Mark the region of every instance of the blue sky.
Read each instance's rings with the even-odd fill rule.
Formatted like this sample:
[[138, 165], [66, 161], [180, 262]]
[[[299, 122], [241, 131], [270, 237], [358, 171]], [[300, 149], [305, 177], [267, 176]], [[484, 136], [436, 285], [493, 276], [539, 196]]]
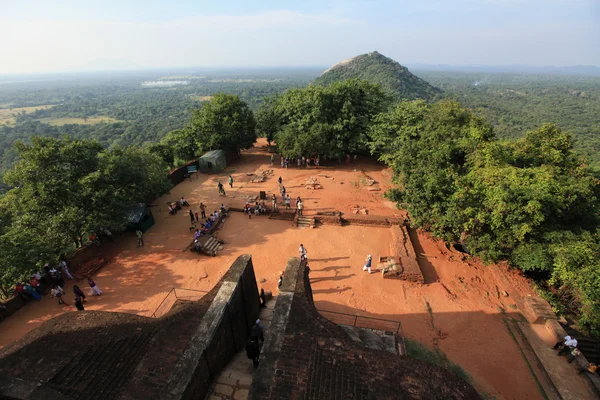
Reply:
[[0, 73], [41, 72], [45, 71], [204, 66], [327, 66], [358, 54], [376, 50], [404, 64], [420, 63], [462, 65], [469, 64], [600, 65], [600, 0], [469, 0], [361, 1], [357, 0], [251, 1], [160, 1], [154, 0], [138, 1], [0, 0], [0, 34], [4, 38], [0, 61]]

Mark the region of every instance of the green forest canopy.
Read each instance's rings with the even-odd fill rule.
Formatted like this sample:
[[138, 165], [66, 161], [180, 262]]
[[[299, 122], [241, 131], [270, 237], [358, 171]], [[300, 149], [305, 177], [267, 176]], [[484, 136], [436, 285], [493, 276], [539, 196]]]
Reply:
[[[598, 107], [599, 82], [589, 79], [521, 81], [513, 77], [504, 89], [475, 91], [473, 98], [491, 99], [475, 113], [450, 100], [431, 104], [421, 101], [403, 102], [393, 108], [379, 86], [357, 80], [290, 90], [264, 101], [257, 97], [257, 122], [243, 97], [222, 94], [185, 118], [159, 142], [149, 138], [150, 149], [124, 148], [113, 141], [111, 146], [78, 137], [81, 127], [74, 127], [74, 138], [59, 138], [64, 127], [48, 134], [48, 125], [23, 115], [14, 128], [2, 128], [11, 145], [17, 138], [28, 140], [5, 148], [20, 160], [4, 179], [13, 189], [0, 200], [0, 248], [3, 284], [24, 275], [95, 229], [122, 227], [122, 214], [113, 211], [160, 194], [169, 186], [165, 178], [167, 166], [205, 149], [222, 146], [234, 151], [249, 146], [257, 133], [275, 138], [283, 153], [292, 156], [311, 152], [332, 157], [370, 149], [394, 169], [397, 188], [390, 196], [410, 211], [413, 223], [449, 241], [461, 241], [475, 254], [488, 261], [503, 260], [541, 278], [557, 307], [572, 306], [568, 311], [578, 314], [580, 325], [600, 334], [600, 283], [598, 213], [598, 182], [583, 159], [572, 150], [581, 147], [583, 133], [589, 135], [589, 148], [598, 145], [598, 126], [591, 113], [581, 112], [575, 120], [562, 111], [552, 115], [541, 103], [522, 101], [520, 114], [511, 110], [513, 86], [521, 84], [524, 98], [546, 100], [545, 94], [559, 103], [589, 111]], [[463, 87], [446, 77], [445, 95], [467, 98], [472, 86]], [[96, 129], [110, 129], [119, 124], [102, 124], [87, 128], [92, 136]], [[575, 126], [575, 135], [569, 135], [563, 125]], [[521, 120], [528, 130], [512, 131]], [[155, 121], [165, 117], [158, 106]], [[548, 114], [557, 125], [543, 123]], [[581, 93], [575, 95], [571, 88], [579, 86]], [[522, 118], [507, 122], [513, 114]], [[146, 165], [140, 172], [133, 166]]]

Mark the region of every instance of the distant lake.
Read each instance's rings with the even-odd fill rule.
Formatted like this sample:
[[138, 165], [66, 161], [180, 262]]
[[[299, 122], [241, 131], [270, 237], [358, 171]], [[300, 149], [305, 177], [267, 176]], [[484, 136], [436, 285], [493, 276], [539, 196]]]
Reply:
[[165, 80], [163, 81], [146, 81], [142, 83], [143, 88], [144, 87], [167, 87], [179, 85], [185, 85], [189, 84], [189, 80]]

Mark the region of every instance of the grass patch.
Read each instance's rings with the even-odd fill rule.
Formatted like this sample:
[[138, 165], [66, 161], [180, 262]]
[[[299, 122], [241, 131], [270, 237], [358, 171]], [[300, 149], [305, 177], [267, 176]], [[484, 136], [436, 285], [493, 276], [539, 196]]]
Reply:
[[196, 101], [202, 102], [206, 101], [210, 101], [213, 97], [214, 96], [206, 96], [194, 95], [190, 95], [190, 98]]
[[[32, 113], [36, 111], [50, 108], [55, 105], [42, 105], [40, 106], [29, 107], [11, 108], [0, 108], [0, 125], [9, 125], [11, 126], [15, 124], [15, 115], [21, 113]], [[6, 105], [9, 107], [11, 105]]]
[[93, 125], [103, 123], [110, 123], [121, 122], [121, 121], [110, 117], [104, 116], [94, 116], [86, 118], [68, 118], [70, 117], [51, 119], [53, 118], [47, 118], [41, 119], [41, 122], [46, 123], [52, 126], [60, 126], [70, 124], [89, 125]]
[[410, 357], [446, 368], [462, 378], [466, 381], [472, 384], [472, 379], [463, 368], [449, 360], [445, 354], [437, 348], [433, 351], [424, 346], [416, 341], [405, 338], [405, 343], [407, 354]]

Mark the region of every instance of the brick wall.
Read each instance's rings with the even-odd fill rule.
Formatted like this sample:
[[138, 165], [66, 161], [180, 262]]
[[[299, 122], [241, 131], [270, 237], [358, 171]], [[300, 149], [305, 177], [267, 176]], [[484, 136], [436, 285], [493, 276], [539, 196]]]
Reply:
[[186, 350], [175, 367], [171, 375], [171, 381], [166, 390], [164, 399], [191, 399], [204, 398], [207, 394], [211, 378], [217, 375], [221, 371], [237, 352], [244, 348], [249, 331], [258, 316], [259, 310], [259, 295], [256, 280], [250, 255], [241, 255], [232, 265], [224, 277], [221, 285], [213, 301], [188, 344]]

